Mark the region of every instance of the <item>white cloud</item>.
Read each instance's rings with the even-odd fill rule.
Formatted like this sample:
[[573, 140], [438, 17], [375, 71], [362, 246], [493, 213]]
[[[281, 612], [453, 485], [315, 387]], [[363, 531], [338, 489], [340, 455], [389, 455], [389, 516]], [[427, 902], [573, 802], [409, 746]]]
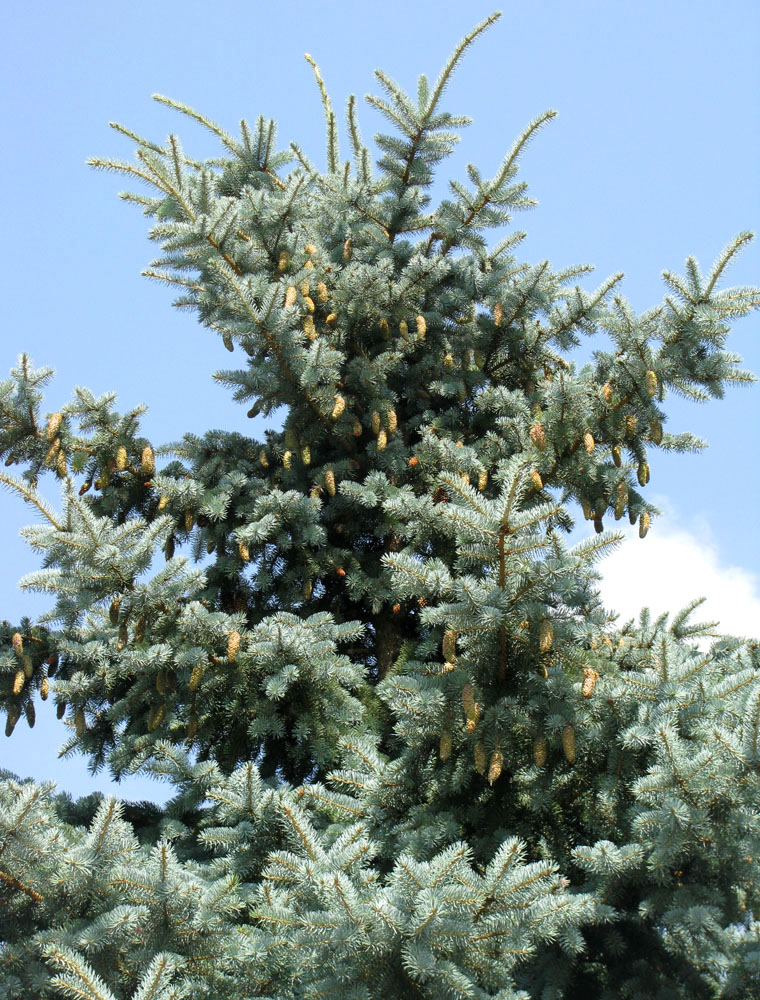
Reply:
[[655, 501], [664, 515], [654, 519], [646, 539], [638, 539], [637, 527], [626, 530], [626, 539], [617, 550], [597, 565], [602, 577], [600, 588], [605, 606], [620, 613], [619, 623], [638, 618], [641, 607], [649, 607], [655, 616], [667, 611], [671, 616], [697, 597], [705, 597], [706, 601], [693, 613], [692, 622], [718, 622], [717, 633], [760, 638], [760, 577], [742, 567], [728, 565], [721, 559], [720, 552], [706, 520], [698, 518], [687, 527], [680, 523], [667, 502], [658, 497]]

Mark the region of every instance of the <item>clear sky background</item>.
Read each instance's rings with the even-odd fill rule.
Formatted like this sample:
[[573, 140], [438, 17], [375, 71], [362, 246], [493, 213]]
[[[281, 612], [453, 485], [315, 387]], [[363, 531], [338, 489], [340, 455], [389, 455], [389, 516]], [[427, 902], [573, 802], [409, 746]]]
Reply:
[[[342, 111], [349, 94], [377, 93], [372, 70], [378, 66], [412, 92], [421, 71], [433, 80], [460, 38], [497, 7], [495, 3], [430, 0], [301, 3], [134, 1], [127, 5], [79, 0], [7, 5], [0, 26], [2, 106], [2, 200], [0, 377], [12, 366], [20, 350], [58, 371], [46, 407], [52, 412], [66, 402], [74, 385], [118, 393], [122, 410], [146, 402], [145, 432], [158, 443], [212, 427], [252, 430], [252, 421], [209, 376], [229, 361], [219, 338], [170, 306], [171, 292], [139, 276], [153, 255], [141, 213], [116, 198], [124, 180], [85, 167], [88, 155], [133, 158], [129, 143], [107, 127], [111, 119], [158, 141], [177, 131], [188, 153], [201, 159], [220, 151], [208, 133], [149, 99], [155, 91], [192, 105], [234, 132], [240, 118], [273, 117], [279, 124], [279, 148], [295, 139], [315, 162], [324, 164], [324, 126], [320, 101], [305, 51], [319, 63], [334, 105]], [[760, 7], [755, 0], [617, 3], [610, 0], [504, 5], [504, 15], [470, 51], [447, 90], [445, 108], [474, 119], [440, 177], [464, 178], [468, 161], [493, 176], [521, 128], [548, 107], [561, 113], [523, 154], [521, 175], [540, 204], [514, 221], [529, 233], [520, 253], [530, 263], [547, 257], [554, 267], [590, 262], [597, 270], [582, 283], [589, 290], [618, 269], [626, 273], [623, 292], [639, 312], [659, 302], [664, 294], [660, 271], [682, 271], [686, 255], [694, 254], [706, 271], [725, 244], [742, 229], [760, 229], [760, 59]], [[644, 542], [633, 538], [603, 565], [603, 591], [608, 605], [630, 618], [640, 606], [676, 610], [694, 596], [708, 595], [707, 617], [719, 617], [726, 631], [760, 636], [757, 511], [760, 501], [760, 391], [760, 384], [703, 406], [671, 398], [669, 430], [691, 430], [711, 443], [701, 455], [653, 455], [650, 495], [665, 511]], [[46, 703], [32, 732], [21, 721], [10, 739], [0, 736], [0, 767], [57, 783], [74, 794], [113, 789], [107, 773], [91, 776], [82, 758], [56, 759], [67, 732]], [[14, 621], [43, 609], [42, 599], [18, 591], [17, 580], [38, 565], [17, 533], [33, 516], [15, 499], [3, 493], [0, 497], [0, 617]], [[760, 374], [760, 314], [737, 322], [730, 346]], [[721, 285], [760, 284], [760, 239], [739, 258]], [[137, 776], [117, 787], [124, 798], [166, 799], [167, 787]], [[360, 121], [366, 139], [386, 125], [363, 101]]]

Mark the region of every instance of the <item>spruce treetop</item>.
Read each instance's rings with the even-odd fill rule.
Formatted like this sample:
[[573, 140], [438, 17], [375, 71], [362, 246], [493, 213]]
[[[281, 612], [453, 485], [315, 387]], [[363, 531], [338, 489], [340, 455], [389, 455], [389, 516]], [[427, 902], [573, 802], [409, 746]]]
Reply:
[[[470, 119], [442, 110], [447, 84], [469, 46], [501, 15], [493, 14], [462, 40], [433, 84], [421, 75], [414, 97], [377, 70], [381, 95], [367, 98], [391, 131], [376, 135], [377, 162], [362, 139], [354, 96], [345, 107], [350, 159], [341, 160], [338, 120], [319, 69], [310, 56], [326, 120], [326, 166], [320, 170], [297, 143], [278, 151], [274, 121], [241, 122], [237, 138], [181, 102], [156, 97], [220, 139], [220, 158], [196, 162], [173, 134], [161, 145], [115, 125], [135, 146], [136, 162], [90, 160], [144, 186], [121, 197], [141, 207], [160, 252], [143, 273], [171, 287], [238, 362], [214, 375], [254, 417], [283, 414], [283, 425], [257, 438], [244, 426], [162, 444], [140, 433], [140, 407], [121, 414], [114, 397], [79, 388], [61, 411], [44, 415], [43, 390], [53, 374], [22, 355], [0, 390], [0, 454], [21, 473], [0, 472], [0, 480], [34, 508], [39, 522], [24, 532], [44, 566], [22, 583], [55, 599], [49, 614], [0, 629], [0, 697], [10, 737], [22, 714], [34, 725], [36, 697], [52, 694], [72, 734], [65, 747], [118, 776], [142, 769], [165, 776], [178, 790], [166, 810], [92, 799], [74, 803], [44, 787], [0, 774], [0, 899], [12, 921], [1, 929], [0, 986], [10, 996], [149, 997], [397, 997], [750, 996], [756, 980], [760, 676], [756, 644], [691, 622], [699, 600], [674, 616], [619, 624], [599, 599], [594, 562], [622, 539], [609, 525], [627, 516], [644, 538], [658, 512], [647, 498], [650, 449], [682, 451], [704, 447], [693, 434], [666, 431], [669, 393], [704, 401], [753, 378], [725, 347], [731, 322], [760, 305], [760, 289], [721, 287], [724, 272], [752, 235], [740, 232], [704, 276], [691, 256], [682, 276], [663, 271], [664, 302], [638, 315], [622, 295], [617, 273], [589, 292], [574, 283], [592, 269], [520, 261], [518, 230], [492, 244], [487, 237], [535, 203], [518, 177], [520, 154], [557, 113], [549, 109], [528, 124], [489, 180], [473, 164], [436, 206], [430, 187]], [[45, 473], [62, 483], [61, 510], [51, 508], [36, 489]], [[571, 352], [597, 332], [609, 342], [580, 367]], [[595, 529], [578, 545], [565, 541], [579, 510]]]

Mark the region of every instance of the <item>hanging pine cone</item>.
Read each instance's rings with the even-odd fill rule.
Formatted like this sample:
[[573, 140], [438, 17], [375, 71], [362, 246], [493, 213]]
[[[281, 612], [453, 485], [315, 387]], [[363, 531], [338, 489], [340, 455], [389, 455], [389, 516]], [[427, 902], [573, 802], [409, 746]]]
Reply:
[[20, 716], [20, 706], [15, 703], [11, 703], [8, 707], [7, 714], [5, 732], [6, 737], [10, 737]]
[[658, 384], [658, 380], [655, 372], [651, 370], [647, 370], [645, 376], [645, 387], [647, 392], [650, 397], [653, 397], [657, 391]]
[[397, 412], [393, 409], [389, 409], [386, 416], [386, 426], [389, 435], [392, 435], [397, 429], [398, 423]]
[[534, 760], [537, 767], [542, 767], [545, 765], [547, 758], [547, 742], [545, 737], [542, 733], [535, 737], [533, 746]]
[[638, 464], [637, 475], [638, 481], [641, 486], [646, 486], [650, 478], [650, 469], [647, 461], [643, 461]]
[[595, 440], [593, 436], [590, 431], [586, 431], [583, 436], [583, 440], [585, 448], [588, 454], [590, 454], [594, 451], [595, 445]]
[[612, 386], [608, 381], [602, 388], [602, 394], [605, 401], [608, 405], [612, 402], [613, 395], [613, 391]]
[[593, 694], [596, 681], [600, 675], [591, 667], [584, 667], [583, 674], [583, 679], [581, 689], [582, 696], [585, 698], [590, 698]]
[[312, 315], [308, 314], [304, 317], [303, 328], [304, 332], [306, 335], [308, 340], [312, 342], [316, 339], [317, 333], [313, 317]]
[[23, 689], [25, 681], [25, 673], [23, 669], [18, 669], [15, 674], [12, 691], [14, 696], [20, 694]]
[[198, 719], [197, 714], [193, 711], [191, 711], [188, 717], [188, 721], [186, 733], [186, 738], [190, 740], [194, 739], [198, 728]]
[[448, 729], [440, 736], [439, 755], [440, 759], [443, 763], [447, 760], [451, 753], [452, 747], [452, 737], [451, 733]]
[[204, 663], [199, 662], [194, 665], [189, 681], [188, 687], [191, 692], [195, 692], [199, 687], [201, 683], [204, 671]]
[[611, 448], [611, 453], [614, 464], [619, 469], [622, 465], [622, 454], [620, 446], [616, 445]]
[[663, 428], [661, 423], [656, 417], [650, 422], [649, 434], [650, 440], [656, 445], [662, 444], [663, 436]]
[[331, 497], [336, 495], [336, 485], [334, 471], [331, 469], [327, 469], [324, 474], [325, 486], [328, 493]]
[[390, 329], [388, 321], [385, 319], [381, 319], [379, 323], [379, 327], [384, 340], [388, 340], [390, 337]]
[[146, 445], [143, 449], [141, 455], [141, 471], [143, 475], [148, 476], [153, 475], [155, 468], [155, 457], [153, 449], [150, 445]]
[[20, 658], [23, 654], [23, 638], [19, 632], [15, 632], [12, 637], [11, 642], [12, 648], [15, 654]]
[[77, 738], [82, 738], [87, 731], [85, 713], [81, 706], [76, 709], [74, 719]]
[[628, 490], [626, 484], [621, 481], [618, 485], [616, 490], [615, 509], [614, 507], [615, 518], [619, 520], [623, 516], [628, 500]]
[[552, 649], [554, 633], [552, 622], [545, 618], [541, 623], [539, 633], [539, 649], [542, 654], [547, 653]]
[[386, 449], [387, 443], [387, 434], [385, 430], [381, 428], [377, 436], [377, 451], [382, 451]]
[[40, 696], [43, 701], [47, 700], [49, 693], [49, 680], [47, 676], [44, 676], [41, 682], [40, 689]]
[[532, 469], [530, 473], [530, 480], [531, 484], [536, 491], [539, 491], [543, 489], [543, 481], [540, 474], [537, 469]]
[[640, 515], [639, 524], [639, 537], [643, 539], [646, 535], [649, 529], [650, 523], [650, 515], [648, 511], [644, 510]]
[[572, 764], [575, 760], [576, 753], [575, 742], [575, 731], [572, 723], [567, 723], [562, 731], [561, 739], [563, 751], [567, 761]]
[[538, 422], [532, 426], [529, 433], [530, 437], [534, 444], [540, 451], [544, 451], [546, 447], [546, 435], [543, 425], [539, 422]]
[[46, 435], [48, 442], [54, 440], [57, 435], [61, 425], [62, 419], [62, 415], [59, 411], [52, 414], [48, 421], [46, 431]]
[[486, 752], [482, 744], [477, 744], [474, 749], [474, 762], [476, 770], [481, 775], [485, 774], [487, 763], [487, 757]]
[[478, 480], [478, 488], [481, 492], [485, 490], [488, 483], [488, 470], [483, 470], [479, 473]]
[[229, 634], [227, 646], [227, 657], [230, 662], [235, 662], [241, 641], [240, 635], [235, 629]]
[[452, 664], [456, 662], [456, 631], [449, 629], [444, 633], [442, 643], [442, 648], [444, 659], [448, 662]]
[[420, 339], [424, 339], [427, 330], [426, 321], [423, 315], [418, 315], [416, 318], [416, 326], [417, 334]]
[[496, 303], [493, 314], [494, 318], [494, 325], [497, 327], [501, 327], [503, 321], [504, 313], [503, 307], [501, 303]]
[[489, 765], [488, 774], [488, 781], [490, 785], [493, 785], [496, 780], [500, 777], [502, 772], [504, 759], [502, 752], [497, 750], [492, 753]]

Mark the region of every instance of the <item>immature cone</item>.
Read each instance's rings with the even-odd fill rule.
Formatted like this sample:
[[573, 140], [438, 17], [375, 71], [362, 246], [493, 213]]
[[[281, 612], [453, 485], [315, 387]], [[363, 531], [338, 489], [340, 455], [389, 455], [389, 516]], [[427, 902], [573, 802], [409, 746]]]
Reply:
[[371, 419], [371, 425], [373, 433], [376, 435], [378, 434], [381, 428], [381, 420], [379, 412], [375, 410], [372, 412]]
[[197, 714], [192, 710], [188, 717], [188, 721], [186, 733], [186, 739], [191, 740], [196, 736], [198, 725], [198, 721]]
[[427, 328], [425, 317], [419, 314], [416, 318], [416, 328], [418, 337], [423, 338], [425, 337]]
[[488, 470], [483, 470], [479, 473], [478, 482], [478, 488], [480, 491], [484, 491], [488, 483]]
[[42, 701], [47, 700], [49, 693], [49, 680], [47, 676], [42, 679], [40, 686], [40, 694]]
[[311, 463], [311, 454], [309, 445], [304, 445], [301, 451], [301, 461], [305, 466], [309, 466]]
[[552, 622], [545, 618], [541, 623], [539, 634], [539, 649], [542, 654], [547, 653], [552, 649], [554, 633]]
[[533, 469], [530, 474], [530, 480], [531, 484], [535, 490], [540, 491], [543, 487], [543, 481], [537, 469]]
[[356, 420], [353, 425], [352, 432], [353, 436], [358, 437], [363, 433], [363, 429], [362, 425], [360, 421]]
[[117, 651], [121, 651], [128, 643], [128, 632], [126, 623], [122, 623], [119, 628], [117, 643]]
[[620, 468], [622, 464], [622, 454], [621, 449], [618, 445], [614, 445], [611, 450], [611, 454], [613, 461], [614, 465], [618, 468]]
[[611, 403], [613, 396], [613, 392], [611, 384], [608, 382], [602, 387], [602, 394], [604, 399], [607, 404]]
[[60, 438], [56, 437], [51, 444], [46, 454], [45, 461], [45, 465], [50, 468], [54, 466], [56, 461], [57, 455], [61, 445]]
[[582, 696], [585, 698], [590, 698], [593, 694], [596, 681], [599, 675], [592, 667], [585, 667], [583, 671], [583, 679], [581, 689]]
[[445, 369], [449, 371], [453, 370], [455, 364], [453, 355], [449, 352], [447, 352], [444, 357], [443, 361]]
[[297, 298], [297, 288], [293, 285], [289, 285], [286, 291], [284, 305], [285, 303], [285, 307], [290, 307], [296, 304]]
[[150, 445], [146, 445], [143, 449], [141, 455], [141, 470], [143, 475], [148, 476], [152, 475], [155, 468], [155, 458], [153, 449]]
[[657, 377], [655, 372], [651, 370], [647, 370], [645, 376], [645, 387], [647, 392], [650, 397], [653, 397], [657, 391], [658, 383]]
[[56, 459], [56, 473], [58, 478], [62, 479], [66, 478], [68, 472], [66, 455], [62, 449], [60, 449], [57, 454]]
[[439, 754], [440, 760], [444, 763], [450, 755], [452, 748], [452, 736], [450, 731], [446, 730], [440, 737]]
[[583, 440], [586, 451], [590, 454], [594, 451], [595, 445], [595, 441], [593, 435], [588, 431], [586, 431], [583, 437]]
[[456, 632], [453, 630], [448, 630], [443, 634], [442, 649], [443, 655], [446, 661], [452, 664], [456, 662]]
[[396, 432], [396, 430], [398, 425], [397, 412], [391, 408], [386, 415], [386, 425], [389, 436]]
[[137, 621], [135, 631], [135, 642], [140, 643], [144, 640], [146, 628], [146, 620], [144, 616], [140, 616]]
[[231, 335], [228, 332], [224, 332], [222, 335], [223, 344], [227, 351], [234, 352], [234, 346]]
[[387, 444], [387, 434], [385, 430], [381, 429], [378, 434], [377, 439], [377, 447], [378, 451], [382, 451], [386, 448]]
[[47, 423], [46, 434], [48, 442], [51, 442], [56, 436], [61, 425], [62, 419], [61, 413], [57, 412], [52, 414]]
[[165, 695], [167, 688], [167, 678], [166, 671], [161, 670], [156, 674], [155, 684], [157, 692], [161, 695]]
[[615, 518], [619, 520], [624, 513], [628, 500], [628, 490], [626, 485], [624, 482], [620, 482], [617, 486], [614, 513], [615, 513]]
[[635, 433], [638, 421], [637, 417], [633, 414], [629, 414], [625, 419], [625, 430], [626, 436], [630, 437]]
[[23, 639], [20, 633], [18, 632], [13, 634], [11, 641], [12, 647], [16, 655], [20, 657], [23, 653]]
[[379, 322], [379, 327], [384, 340], [388, 340], [390, 337], [390, 329], [388, 321], [385, 319], [381, 319]]
[[568, 722], [563, 729], [561, 737], [562, 746], [564, 754], [568, 762], [572, 764], [575, 760], [576, 751], [575, 746], [575, 732], [572, 724]]
[[306, 295], [305, 294], [304, 299], [308, 314], [313, 314], [315, 311], [315, 304], [313, 300], [310, 296]]
[[34, 671], [32, 659], [28, 654], [24, 654], [22, 658], [22, 668], [26, 679], [31, 679], [33, 675]]
[[474, 749], [474, 762], [476, 770], [481, 775], [485, 774], [487, 763], [487, 757], [486, 752], [482, 744], [477, 744]]
[[604, 530], [603, 521], [602, 516], [597, 514], [594, 518], [594, 526], [596, 534], [601, 534]]
[[408, 341], [408, 325], [406, 320], [401, 320], [399, 324], [399, 330], [400, 334], [405, 341]]
[[267, 468], [269, 465], [269, 461], [265, 450], [261, 449], [259, 453], [259, 462], [263, 468]]
[[593, 508], [588, 498], [581, 498], [581, 504], [583, 515], [586, 520], [591, 520], [594, 516]]
[[59, 702], [56, 707], [56, 716], [58, 720], [62, 719], [65, 713], [66, 709], [66, 702]]
[[529, 433], [532, 441], [540, 451], [544, 451], [546, 447], [546, 435], [542, 424], [539, 422], [532, 426]]
[[283, 458], [282, 459], [285, 470], [289, 470], [291, 468], [292, 460], [292, 453], [290, 450], [286, 450], [283, 454]]
[[20, 694], [23, 689], [25, 681], [25, 673], [23, 669], [18, 669], [15, 674], [13, 686], [13, 694], [16, 695]]
[[488, 774], [488, 782], [492, 785], [500, 776], [502, 772], [504, 759], [502, 753], [497, 750], [492, 753], [489, 765]]
[[241, 638], [239, 633], [233, 629], [228, 638], [227, 651], [227, 657], [230, 662], [235, 662], [240, 645]]
[[319, 282], [317, 286], [317, 293], [318, 299], [322, 304], [327, 300], [328, 296], [328, 290], [326, 284], [323, 282]]
[[465, 714], [468, 719], [474, 716], [476, 707], [473, 686], [468, 682], [464, 686], [462, 690], [462, 701]]
[[352, 254], [352, 243], [351, 238], [347, 238], [344, 244], [343, 253], [344, 260], [347, 262], [350, 261]]
[[324, 474], [325, 486], [327, 491], [330, 496], [335, 496], [336, 491], [335, 475], [333, 469], [327, 469]]
[[126, 469], [128, 462], [128, 457], [126, 447], [122, 445], [117, 450], [115, 463], [117, 471], [123, 471]]
[[641, 514], [639, 521], [639, 537], [643, 539], [646, 535], [649, 529], [650, 523], [650, 515], [648, 511], [644, 510]]
[[497, 303], [494, 308], [493, 317], [494, 315], [494, 325], [497, 327], [501, 327], [503, 320], [504, 313], [502, 303]]
[[545, 765], [547, 758], [547, 742], [544, 734], [540, 734], [535, 737], [533, 747], [534, 759], [537, 767], [542, 767]]
[[646, 486], [650, 478], [650, 470], [648, 462], [643, 461], [638, 464], [637, 475], [638, 481], [641, 486]]
[[159, 726], [166, 714], [166, 705], [164, 704], [152, 706], [149, 714], [147, 727], [150, 732], [154, 731]]
[[204, 664], [199, 662], [194, 665], [189, 681], [188, 687], [191, 692], [195, 692], [199, 687], [203, 676], [204, 668]]
[[25, 703], [24, 710], [29, 728], [34, 728], [36, 717], [36, 712], [33, 699], [29, 698]]
[[309, 578], [305, 578], [302, 585], [302, 595], [305, 600], [310, 600], [313, 590], [313, 584]]
[[312, 243], [307, 243], [304, 248], [305, 252], [311, 256], [315, 256], [318, 251], [316, 246]]
[[280, 254], [278, 264], [278, 270], [282, 273], [286, 270], [289, 264], [289, 255], [287, 251], [283, 250]]
[[75, 722], [76, 734], [79, 738], [83, 737], [87, 730], [84, 710], [80, 707], [78, 707], [75, 712], [74, 721]]
[[8, 707], [5, 731], [6, 738], [11, 735], [20, 716], [20, 708], [17, 704], [13, 703]]
[[238, 549], [239, 555], [243, 562], [250, 562], [250, 552], [247, 544], [243, 540], [238, 545]]

